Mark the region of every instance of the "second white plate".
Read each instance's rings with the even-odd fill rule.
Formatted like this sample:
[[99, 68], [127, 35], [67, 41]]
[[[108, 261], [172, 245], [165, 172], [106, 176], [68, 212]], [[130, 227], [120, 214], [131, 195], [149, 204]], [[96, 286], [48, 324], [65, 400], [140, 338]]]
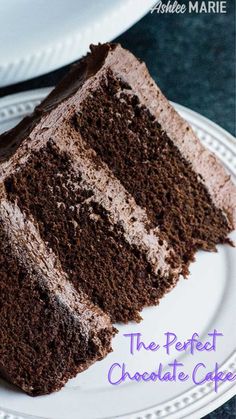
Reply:
[[74, 61], [86, 53], [90, 44], [94, 43], [111, 41], [130, 27], [148, 12], [152, 5], [157, 3], [153, 0], [75, 0], [40, 0], [36, 1], [28, 0], [9, 0], [0, 2], [0, 87], [18, 82], [44, 74]]

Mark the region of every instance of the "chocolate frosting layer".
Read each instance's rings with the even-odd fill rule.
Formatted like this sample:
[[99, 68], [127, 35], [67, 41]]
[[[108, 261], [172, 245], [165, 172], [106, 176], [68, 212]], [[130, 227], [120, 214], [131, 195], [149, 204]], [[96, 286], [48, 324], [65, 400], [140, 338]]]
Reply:
[[116, 46], [115, 44], [104, 44], [97, 47], [91, 46], [91, 52], [77, 63], [73, 65], [68, 73], [51, 93], [37, 106], [32, 114], [26, 117], [15, 127], [4, 133], [0, 137], [0, 163], [11, 157], [24, 139], [28, 137], [34, 128], [40, 123], [41, 119], [49, 113], [65, 100], [72, 96], [75, 92], [79, 90], [85, 82], [87, 80], [95, 75], [103, 65], [108, 54], [108, 52], [114, 50]]

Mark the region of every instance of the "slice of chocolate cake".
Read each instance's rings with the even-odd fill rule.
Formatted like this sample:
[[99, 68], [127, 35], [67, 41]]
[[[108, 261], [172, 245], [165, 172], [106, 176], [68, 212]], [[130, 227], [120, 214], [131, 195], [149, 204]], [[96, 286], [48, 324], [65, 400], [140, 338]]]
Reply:
[[110, 349], [110, 340], [114, 332], [110, 321], [140, 320], [139, 311], [145, 306], [157, 304], [162, 296], [176, 284], [180, 274], [187, 275], [189, 265], [198, 249], [214, 250], [218, 243], [229, 243], [228, 234], [233, 230], [236, 220], [236, 189], [225, 170], [215, 156], [203, 147], [189, 126], [175, 111], [152, 80], [144, 64], [119, 45], [107, 44], [91, 48], [91, 53], [72, 68], [70, 72], [33, 114], [0, 138], [0, 174], [1, 196], [0, 208], [1, 254], [0, 368], [5, 377], [31, 394], [41, 394], [58, 389], [72, 376], [106, 354]]

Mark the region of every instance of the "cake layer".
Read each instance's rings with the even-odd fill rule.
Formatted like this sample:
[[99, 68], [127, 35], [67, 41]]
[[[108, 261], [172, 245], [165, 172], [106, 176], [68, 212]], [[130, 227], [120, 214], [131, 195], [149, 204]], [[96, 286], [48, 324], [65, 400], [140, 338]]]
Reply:
[[149, 218], [154, 228], [158, 226], [164, 234], [167, 241], [186, 264], [183, 268], [183, 272], [187, 272], [188, 263], [192, 260], [197, 249], [214, 250], [217, 243], [224, 243], [228, 241], [226, 237], [231, 229], [230, 224], [221, 210], [214, 205], [205, 184], [199, 181], [198, 176], [188, 161], [181, 154], [179, 149], [163, 130], [161, 126], [146, 106], [141, 104], [138, 96], [134, 95], [131, 87], [122, 79], [115, 76], [109, 69], [102, 79], [97, 89], [93, 89], [91, 94], [82, 102], [74, 121], [75, 126], [83, 138], [96, 152], [134, 198], [137, 204], [146, 209]]
[[0, 208], [0, 241], [1, 245], [0, 260], [0, 270], [1, 274], [0, 291], [0, 374], [29, 394], [34, 395], [46, 394], [58, 390], [71, 378], [97, 360], [103, 358], [111, 349], [111, 340], [114, 330], [108, 317], [92, 304], [81, 291], [76, 291], [66, 275], [61, 268], [60, 263], [51, 250], [48, 250], [32, 222], [26, 219], [16, 204], [13, 204], [2, 198]]
[[148, 108], [150, 112], [170, 139], [179, 150], [182, 156], [191, 166], [193, 170], [198, 176], [198, 181], [204, 184], [209, 194], [214, 205], [221, 210], [227, 219], [230, 230], [234, 229], [236, 225], [236, 188], [229, 174], [216, 156], [203, 146], [191, 127], [178, 113], [169, 102], [151, 77], [144, 62], [139, 61], [128, 51], [124, 49], [119, 45], [116, 45], [115, 52], [111, 52], [107, 54], [106, 61], [107, 68], [111, 69], [118, 78], [120, 78], [130, 86], [133, 94], [137, 96], [141, 104]]
[[66, 140], [60, 141], [62, 132], [56, 132], [54, 140], [50, 139], [44, 148], [32, 154], [25, 164], [13, 175], [5, 180], [5, 185], [8, 199], [18, 204], [22, 211], [39, 226], [41, 236], [55, 253], [77, 290], [81, 289], [115, 321], [139, 320], [139, 312], [144, 306], [156, 304], [168, 289], [174, 285], [179, 275], [178, 263], [167, 249], [163, 239], [157, 229], [153, 230], [144, 210], [138, 207], [133, 199], [113, 176], [105, 166], [99, 166], [94, 154], [83, 148], [83, 141], [75, 130], [73, 139], [71, 130], [62, 136], [75, 144], [73, 152]]

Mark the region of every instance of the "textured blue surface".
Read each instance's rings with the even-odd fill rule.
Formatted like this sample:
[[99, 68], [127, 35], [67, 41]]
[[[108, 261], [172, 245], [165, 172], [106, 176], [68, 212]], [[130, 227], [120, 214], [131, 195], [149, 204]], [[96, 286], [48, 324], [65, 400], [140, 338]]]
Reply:
[[215, 15], [209, 14], [204, 15], [150, 14], [119, 38], [119, 41], [147, 63], [152, 75], [168, 98], [201, 113], [234, 134], [235, 130], [235, 21], [235, 1], [228, 0], [228, 13]]
[[236, 397], [234, 397], [222, 406], [213, 412], [204, 417], [204, 419], [235, 419], [236, 417]]
[[[192, 109], [211, 119], [233, 134], [235, 134], [235, 0], [227, 0], [227, 15], [218, 14], [200, 15], [167, 15], [149, 14], [117, 40], [146, 62], [152, 75], [168, 98]], [[68, 66], [57, 71], [30, 81], [6, 88], [0, 90], [0, 97], [9, 94], [25, 90], [54, 85], [67, 72]], [[235, 397], [205, 418], [212, 419], [236, 419], [236, 401]]]

